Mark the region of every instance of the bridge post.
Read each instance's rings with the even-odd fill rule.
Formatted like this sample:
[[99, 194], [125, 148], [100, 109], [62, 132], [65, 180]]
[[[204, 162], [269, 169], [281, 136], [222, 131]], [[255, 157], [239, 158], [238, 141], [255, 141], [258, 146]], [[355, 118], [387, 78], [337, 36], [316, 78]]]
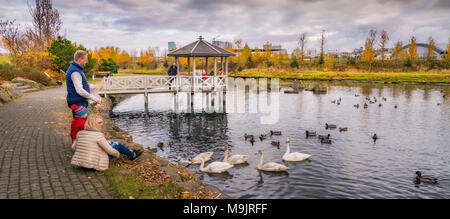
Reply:
[[147, 78], [148, 80], [147, 76], [144, 76], [144, 100], [145, 98], [144, 102], [145, 108], [144, 110], [147, 115], [148, 112], [148, 99], [147, 84]]
[[108, 83], [108, 78], [103, 78], [105, 79], [104, 82], [104, 91], [105, 89], [104, 94], [105, 98], [107, 98], [107, 93], [108, 85], [107, 87]]

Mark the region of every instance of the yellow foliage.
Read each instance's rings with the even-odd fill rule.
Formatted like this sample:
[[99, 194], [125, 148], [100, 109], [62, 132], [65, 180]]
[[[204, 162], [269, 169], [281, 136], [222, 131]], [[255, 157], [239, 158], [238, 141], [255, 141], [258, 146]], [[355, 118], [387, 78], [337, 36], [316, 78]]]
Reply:
[[446, 51], [443, 55], [442, 58], [445, 60], [450, 61], [450, 38], [449, 40], [449, 44], [447, 46]]
[[370, 62], [370, 63], [374, 61], [376, 54], [374, 50], [373, 51], [373, 46], [371, 41], [370, 40], [366, 40], [365, 44], [365, 48], [361, 55], [361, 58], [366, 62]]
[[117, 64], [121, 66], [123, 66], [130, 63], [132, 60], [131, 56], [124, 50], [119, 49], [121, 48], [116, 47], [112, 47], [106, 46], [108, 47], [102, 47], [99, 49], [95, 49], [94, 51], [90, 51], [92, 55], [92, 57], [99, 60], [103, 59], [107, 60], [110, 58]]
[[18, 64], [21, 66], [28, 66], [32, 68], [40, 70], [49, 69], [54, 69], [56, 68], [53, 63], [50, 57], [48, 52], [28, 52], [21, 54], [18, 60]]
[[405, 52], [404, 54], [402, 43], [400, 41], [398, 42], [397, 42], [395, 46], [392, 54], [391, 59], [404, 60], [405, 57], [404, 56]]
[[153, 64], [155, 60], [154, 51], [150, 48], [144, 51], [141, 51], [139, 56], [138, 63], [144, 66], [145, 66], [149, 67], [152, 62]]
[[410, 43], [408, 47], [408, 59], [412, 60], [413, 61], [418, 59], [417, 45], [415, 37], [413, 36], [410, 41]]
[[331, 70], [333, 68], [335, 61], [335, 55], [333, 54], [328, 54], [326, 59], [325, 61], [325, 65], [328, 70]]

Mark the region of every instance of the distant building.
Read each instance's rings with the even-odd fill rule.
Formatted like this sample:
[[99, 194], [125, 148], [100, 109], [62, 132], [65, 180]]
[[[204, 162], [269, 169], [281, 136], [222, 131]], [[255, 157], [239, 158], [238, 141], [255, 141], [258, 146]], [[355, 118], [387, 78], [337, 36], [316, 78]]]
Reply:
[[169, 52], [176, 48], [175, 42], [168, 42], [168, 50]]
[[[259, 52], [265, 52], [267, 46], [269, 46], [269, 47], [271, 54], [278, 53], [278, 54], [287, 52], [287, 50], [282, 48], [282, 46], [280, 45], [273, 45], [269, 43], [265, 43], [262, 48], [258, 48]], [[237, 48], [239, 49], [235, 49], [236, 54], [237, 53], [242, 51], [244, 49], [242, 48]], [[251, 49], [253, 54], [256, 50], [256, 48], [252, 48], [254, 49]]]
[[212, 44], [218, 46], [222, 48], [228, 47], [232, 47], [232, 43], [231, 42], [223, 41], [214, 40], [213, 39]]

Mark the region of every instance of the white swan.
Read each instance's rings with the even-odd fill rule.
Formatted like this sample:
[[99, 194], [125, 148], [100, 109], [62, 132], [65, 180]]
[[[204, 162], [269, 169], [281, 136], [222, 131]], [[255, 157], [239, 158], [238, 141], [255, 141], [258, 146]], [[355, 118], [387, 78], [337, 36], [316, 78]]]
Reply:
[[185, 163], [190, 164], [200, 164], [201, 162], [200, 158], [201, 159], [202, 159], [206, 162], [210, 160], [213, 154], [213, 152], [204, 152], [199, 154], [190, 161], [188, 161], [182, 160], [177, 163], [181, 164]]
[[234, 165], [246, 163], [249, 158], [249, 155], [232, 155], [232, 156], [228, 158], [228, 154], [229, 150], [228, 145], [225, 145], [224, 148], [225, 151], [224, 156], [223, 162], [229, 163]]
[[263, 151], [259, 150], [258, 149], [258, 153], [261, 155], [258, 167], [257, 168], [257, 169], [265, 171], [278, 172], [283, 172], [288, 170], [290, 168], [284, 165], [272, 162], [269, 162], [263, 165]]
[[289, 142], [290, 142], [289, 137], [286, 141], [286, 151], [282, 158], [285, 161], [303, 161], [309, 158], [312, 155], [296, 152], [290, 153], [290, 151]]
[[234, 166], [233, 165], [225, 162], [221, 162], [217, 161], [213, 162], [210, 164], [205, 168], [204, 167], [204, 160], [201, 158], [200, 157], [201, 162], [200, 169], [202, 172], [213, 173], [221, 173], [226, 171], [230, 168]]

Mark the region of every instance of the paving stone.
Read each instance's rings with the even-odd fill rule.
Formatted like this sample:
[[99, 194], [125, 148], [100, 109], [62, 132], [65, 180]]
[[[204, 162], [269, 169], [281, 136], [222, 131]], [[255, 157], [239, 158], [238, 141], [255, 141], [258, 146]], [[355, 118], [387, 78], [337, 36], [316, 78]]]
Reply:
[[[35, 199], [50, 198], [69, 198], [73, 199], [80, 198], [98, 198], [115, 198], [109, 191], [110, 187], [102, 174], [90, 173], [78, 168], [72, 168], [70, 162], [72, 154], [71, 147], [71, 140], [69, 134], [57, 133], [61, 128], [57, 123], [56, 114], [69, 111], [65, 99], [66, 92], [64, 87], [51, 89], [29, 93], [0, 107], [0, 199], [11, 198], [31, 198]], [[86, 178], [91, 177], [92, 185]]]

